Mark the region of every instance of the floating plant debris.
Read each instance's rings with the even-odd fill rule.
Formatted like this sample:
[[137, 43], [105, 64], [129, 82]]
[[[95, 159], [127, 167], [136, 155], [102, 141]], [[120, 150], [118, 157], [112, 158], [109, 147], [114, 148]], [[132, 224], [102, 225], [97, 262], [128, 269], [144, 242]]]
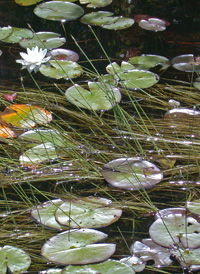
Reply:
[[150, 187], [158, 183], [162, 180], [163, 176], [162, 171], [153, 164], [147, 161], [136, 158], [120, 158], [112, 161], [107, 164], [105, 164], [101, 173], [105, 179], [108, 183], [115, 187], [133, 190], [136, 190]]
[[51, 60], [61, 60], [77, 62], [79, 59], [79, 55], [75, 52], [71, 50], [58, 48], [58, 49], [51, 50], [47, 55], [47, 56], [51, 56]]
[[60, 233], [48, 240], [43, 246], [41, 250], [41, 254], [47, 259], [52, 262], [63, 264], [70, 264], [77, 265], [95, 263], [103, 261], [107, 259], [112, 256], [115, 251], [115, 244], [103, 243], [95, 243], [98, 241], [105, 239], [108, 235], [97, 230], [91, 229], [75, 229]]
[[118, 88], [115, 87], [105, 83], [88, 82], [89, 91], [82, 87], [77, 84], [67, 89], [65, 93], [66, 98], [72, 103], [78, 107], [93, 110], [107, 110], [111, 109], [115, 104], [120, 102], [121, 98], [121, 94]]
[[24, 128], [30, 128], [36, 126], [36, 124], [44, 124], [49, 123], [52, 119], [52, 115], [46, 110], [40, 107], [23, 104], [15, 104], [7, 107], [5, 109], [0, 115], [1, 120], [5, 123], [10, 126]]
[[73, 3], [60, 1], [49, 1], [38, 5], [34, 10], [34, 13], [38, 16], [45, 19], [49, 20], [58, 21], [67, 21], [74, 20], [78, 18], [84, 14], [84, 10], [78, 5]]
[[29, 267], [31, 263], [31, 259], [29, 255], [26, 252], [19, 248], [12, 246], [8, 245], [4, 245], [6, 246], [0, 247], [0, 256], [1, 260], [0, 267], [0, 273], [2, 274], [6, 274], [8, 269], [10, 270], [8, 271], [14, 274], [19, 274], [26, 271]]

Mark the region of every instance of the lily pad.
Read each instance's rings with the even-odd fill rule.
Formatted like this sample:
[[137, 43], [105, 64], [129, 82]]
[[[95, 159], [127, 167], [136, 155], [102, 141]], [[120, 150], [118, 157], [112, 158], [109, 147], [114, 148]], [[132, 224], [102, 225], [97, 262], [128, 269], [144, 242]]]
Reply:
[[138, 241], [137, 241], [131, 246], [131, 250], [133, 254], [139, 257], [143, 262], [148, 262], [146, 261], [152, 260], [154, 261], [154, 265], [159, 267], [160, 266], [167, 266], [172, 264], [172, 260], [170, 258], [171, 254], [169, 249], [163, 247], [155, 243], [154, 243], [152, 239], [143, 239], [142, 242]]
[[140, 56], [136, 56], [129, 59], [128, 62], [134, 65], [135, 67], [136, 68], [142, 70], [147, 70], [158, 65], [161, 65], [163, 69], [165, 69], [170, 66], [170, 62], [168, 58], [162, 56], [156, 55], [144, 54]]
[[197, 220], [192, 217], [189, 217], [178, 214], [172, 214], [168, 216], [167, 217], [159, 218], [152, 224], [149, 230], [150, 237], [151, 237], [154, 242], [160, 245], [165, 247], [172, 248], [175, 246], [180, 245], [186, 248], [195, 248], [200, 247], [200, 239], [199, 235], [200, 231], [200, 224]]
[[13, 30], [14, 29], [10, 26], [6, 27], [4, 27], [0, 28], [0, 40], [6, 39], [8, 37], [12, 34]]
[[81, 66], [75, 62], [71, 61], [60, 60], [54, 61], [56, 60], [52, 60], [48, 63], [52, 66], [42, 65], [39, 69], [39, 71], [44, 75], [53, 78], [59, 79], [63, 78], [70, 79], [75, 78], [79, 76], [83, 73], [83, 70]]
[[189, 211], [198, 215], [200, 215], [200, 200], [197, 200], [193, 201], [188, 201], [187, 204], [187, 208]]
[[78, 18], [84, 14], [84, 11], [81, 7], [76, 4], [68, 2], [58, 1], [48, 1], [50, 2], [45, 2], [39, 5], [34, 9], [34, 13], [38, 16], [45, 19], [57, 21], [67, 21], [74, 20]]
[[68, 226], [72, 228], [97, 228], [106, 226], [111, 224], [117, 221], [120, 217], [122, 213], [122, 210], [110, 206], [105, 206], [98, 203], [92, 202], [87, 202], [83, 200], [77, 199], [69, 200], [63, 203], [57, 210], [55, 216], [57, 221], [62, 225]]
[[95, 25], [99, 26], [103, 28], [114, 30], [119, 29], [124, 29], [132, 26], [133, 25], [135, 21], [131, 18], [127, 18], [122, 16], [117, 16], [113, 17], [114, 13], [110, 12], [103, 11], [99, 11], [97, 12], [93, 12], [85, 15], [81, 18], [81, 22], [85, 24]]
[[115, 244], [107, 244], [101, 243], [95, 244], [95, 242], [102, 240], [107, 237], [107, 234], [93, 229], [76, 229], [63, 232], [53, 237], [46, 242], [43, 246], [41, 250], [41, 254], [47, 259], [52, 262], [63, 264], [74, 264], [72, 265], [95, 263], [103, 261], [109, 258], [115, 251]]
[[158, 183], [162, 180], [163, 176], [162, 171], [153, 164], [147, 161], [136, 158], [120, 158], [112, 161], [107, 164], [105, 164], [101, 173], [105, 179], [108, 183], [115, 187], [133, 190], [136, 190], [150, 187]]
[[165, 113], [164, 118], [168, 123], [173, 125], [173, 126], [182, 124], [186, 126], [199, 126], [200, 118], [200, 111], [194, 109], [182, 108], [173, 108]]
[[38, 32], [34, 34], [34, 36], [30, 39], [24, 39], [19, 42], [20, 46], [24, 48], [30, 48], [38, 46], [38, 48], [46, 49], [50, 49], [59, 47], [63, 45], [66, 41], [67, 40], [63, 37], [60, 37], [60, 34], [52, 32]]
[[50, 269], [41, 271], [37, 274], [62, 274], [62, 269], [56, 268], [52, 268]]
[[16, 3], [23, 6], [27, 6], [35, 4], [42, 1], [43, 0], [15, 0]]
[[14, 274], [19, 274], [27, 270], [29, 267], [31, 263], [31, 259], [29, 255], [26, 252], [19, 248], [12, 246], [8, 245], [4, 245], [6, 246], [0, 247], [0, 272], [1, 274], [5, 274], [7, 273], [7, 269], [9, 269], [10, 272]]
[[36, 126], [36, 124], [44, 124], [49, 123], [52, 119], [52, 115], [46, 110], [40, 107], [23, 104], [16, 104], [6, 107], [5, 109], [0, 115], [1, 120], [8, 125], [10, 125], [14, 127], [25, 128], [30, 128]]
[[66, 146], [70, 147], [74, 146], [72, 142], [71, 141], [66, 139], [62, 136], [60, 132], [52, 129], [32, 129], [34, 130], [30, 130], [20, 135], [19, 138], [23, 140], [32, 142], [45, 143], [50, 142], [57, 146], [66, 147]]
[[81, 108], [86, 108], [92, 110], [108, 110], [112, 108], [115, 104], [120, 102], [121, 98], [121, 94], [118, 88], [115, 87], [104, 83], [88, 82], [89, 91], [85, 89], [77, 84], [67, 89], [65, 93], [66, 98], [72, 103]]
[[47, 54], [47, 56], [51, 56], [51, 59], [49, 60], [64, 60], [77, 62], [79, 59], [79, 55], [75, 52], [71, 50], [63, 49], [60, 48], [52, 50]]
[[79, 0], [80, 2], [80, 4], [88, 4], [87, 7], [91, 8], [95, 8], [104, 7], [112, 3], [113, 0]]
[[199, 72], [200, 70], [200, 58], [198, 57], [196, 57], [192, 54], [184, 54], [186, 55], [181, 55], [174, 57], [171, 61], [172, 66], [176, 69], [181, 71], [190, 72]]
[[39, 223], [40, 223], [49, 228], [60, 230], [67, 230], [66, 226], [62, 226], [56, 221], [55, 216], [56, 211], [59, 207], [64, 201], [61, 199], [57, 199], [49, 201], [48, 201], [41, 204], [31, 210], [31, 216]]
[[146, 265], [141, 259], [134, 255], [130, 257], [126, 257], [120, 260], [120, 262], [124, 263], [131, 267], [134, 271], [139, 272], [143, 271], [144, 270]]
[[127, 265], [121, 262], [114, 260], [110, 260], [110, 259], [106, 261], [98, 264], [94, 264], [81, 266], [66, 266], [63, 270], [62, 274], [79, 274], [77, 273], [84, 274], [95, 274], [99, 273], [104, 274], [111, 274], [115, 273], [120, 274], [135, 274], [135, 271], [132, 269]]
[[33, 165], [38, 164], [45, 161], [49, 161], [58, 158], [61, 154], [61, 150], [59, 154], [57, 149], [54, 144], [50, 143], [43, 143], [45, 144], [38, 145], [34, 147], [29, 149], [20, 156], [19, 160], [21, 165]]
[[2, 38], [3, 42], [14, 43], [18, 43], [23, 39], [25, 38], [28, 39], [32, 38], [34, 34], [33, 33], [31, 30], [24, 28], [18, 28], [14, 27], [13, 26], [11, 35], [4, 39], [3, 40]]
[[8, 138], [14, 138], [18, 136], [9, 128], [10, 127], [4, 126], [0, 124], [0, 137], [3, 138], [7, 139]]

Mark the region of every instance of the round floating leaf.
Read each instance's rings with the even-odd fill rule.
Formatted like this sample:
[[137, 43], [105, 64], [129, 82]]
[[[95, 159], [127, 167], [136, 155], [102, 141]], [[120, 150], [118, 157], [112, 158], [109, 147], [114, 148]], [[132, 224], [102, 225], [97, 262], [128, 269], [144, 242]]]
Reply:
[[49, 143], [43, 143], [45, 144], [38, 145], [28, 150], [20, 156], [19, 160], [21, 165], [31, 165], [38, 164], [45, 161], [49, 161], [58, 158], [61, 153], [58, 154], [58, 151], [54, 145], [55, 144]]
[[158, 183], [162, 180], [163, 176], [162, 171], [153, 164], [147, 161], [136, 158], [120, 158], [110, 162], [107, 164], [105, 164], [101, 173], [107, 182], [111, 184], [112, 186], [122, 188], [133, 190], [151, 187], [152, 186]]
[[14, 29], [10, 26], [6, 27], [4, 27], [0, 28], [0, 40], [6, 39], [8, 37], [12, 34], [13, 30]]
[[200, 224], [197, 220], [192, 217], [189, 217], [178, 214], [172, 214], [167, 217], [162, 218], [158, 218], [151, 226], [149, 230], [150, 237], [151, 237], [154, 242], [162, 246], [166, 247], [171, 248], [178, 244], [180, 244], [186, 248], [196, 248], [200, 246], [200, 239], [199, 235], [200, 231]]
[[34, 34], [33, 33], [31, 30], [23, 28], [18, 28], [14, 27], [13, 26], [11, 35], [4, 39], [3, 40], [4, 42], [13, 43], [18, 43], [24, 38], [28, 39], [32, 38]]
[[83, 73], [83, 70], [81, 66], [75, 62], [71, 61], [60, 60], [58, 61], [52, 60], [48, 63], [52, 66], [42, 65], [39, 69], [39, 71], [44, 75], [49, 77], [58, 79], [65, 78], [69, 79], [78, 77], [79, 76]]
[[55, 268], [51, 268], [51, 269], [41, 271], [37, 274], [62, 274], [62, 269]]
[[41, 253], [44, 257], [52, 262], [63, 264], [86, 264], [100, 262], [105, 260], [109, 258], [115, 251], [115, 244], [94, 244], [94, 243], [103, 239], [108, 236], [104, 233], [96, 230], [90, 229], [78, 229], [63, 232], [53, 237], [46, 242], [41, 249]]
[[200, 90], [200, 77], [197, 77], [193, 83], [193, 85], [196, 89]]
[[21, 47], [26, 48], [30, 48], [38, 46], [38, 48], [46, 49], [50, 49], [59, 47], [63, 45], [66, 41], [64, 37], [60, 37], [59, 38], [60, 34], [52, 32], [37, 32], [39, 33], [35, 33], [34, 36], [30, 39], [24, 39], [19, 43]]
[[147, 70], [158, 65], [161, 65], [163, 68], [164, 69], [170, 66], [170, 62], [168, 58], [162, 56], [156, 55], [144, 54], [140, 56], [136, 56], [129, 59], [128, 62], [132, 64], [138, 69], [143, 70]]
[[64, 201], [60, 199], [56, 199], [54, 200], [49, 201], [42, 203], [44, 204], [39, 205], [31, 210], [31, 215], [37, 222], [42, 224], [47, 227], [54, 229], [63, 230], [63, 229], [66, 230], [67, 228], [62, 226], [56, 221], [55, 216], [55, 212]]
[[184, 55], [181, 55], [177, 56], [171, 60], [172, 66], [176, 69], [181, 71], [190, 72], [199, 72], [200, 70], [200, 58], [198, 57], [196, 57], [192, 54], [188, 54]]
[[65, 93], [66, 98], [72, 103], [81, 108], [86, 108], [92, 110], [108, 110], [112, 108], [115, 104], [120, 102], [121, 98], [121, 94], [118, 88], [115, 87], [104, 83], [88, 82], [89, 91], [80, 86], [76, 84], [73, 86], [67, 89]]
[[74, 146], [72, 142], [64, 138], [61, 134], [61, 133], [55, 130], [51, 129], [34, 129], [26, 132], [25, 132], [18, 137], [21, 139], [27, 141], [34, 142], [45, 143], [50, 142], [57, 146], [66, 147], [66, 146], [70, 147]]
[[27, 6], [35, 4], [42, 1], [43, 0], [15, 0], [16, 3], [23, 6]]
[[7, 272], [7, 268], [10, 270], [8, 271], [14, 274], [19, 274], [27, 270], [29, 267], [31, 263], [31, 259], [29, 255], [24, 251], [23, 250], [12, 246], [6, 245], [4, 247], [0, 247], [0, 273], [2, 274], [6, 274]]
[[187, 204], [187, 208], [189, 211], [198, 215], [200, 215], [200, 200], [197, 200], [190, 202], [188, 200]]
[[121, 262], [113, 260], [107, 260], [107, 261], [97, 264], [86, 265], [82, 266], [67, 266], [63, 269], [62, 274], [79, 274], [77, 273], [84, 274], [95, 274], [99, 273], [104, 274], [115, 274], [113, 273], [120, 274], [135, 274], [135, 271], [127, 265]]
[[123, 61], [121, 64], [121, 66], [120, 66], [115, 62], [114, 62], [110, 64], [106, 67], [106, 71], [111, 74], [114, 75], [119, 73], [122, 72], [129, 70], [132, 70], [136, 68], [131, 64], [128, 62]]
[[97, 25], [102, 27], [103, 28], [115, 30], [116, 29], [124, 29], [129, 27], [133, 25], [134, 24], [134, 20], [131, 18], [126, 18], [121, 16], [117, 16], [113, 17], [112, 18], [113, 14], [112, 12], [97, 11], [99, 12], [93, 12], [85, 15], [81, 18], [81, 22], [85, 24]]
[[104, 7], [112, 3], [112, 0], [79, 0], [80, 2], [80, 4], [88, 4], [87, 7], [91, 8], [95, 8]]
[[57, 49], [51, 50], [47, 55], [47, 56], [51, 56], [51, 60], [64, 60], [77, 62], [79, 59], [79, 55], [75, 52], [71, 50], [63, 49], [59, 48]]
[[0, 124], [0, 137], [3, 138], [14, 138], [18, 136], [8, 127], [4, 126]]
[[135, 271], [138, 272], [140, 272], [144, 270], [146, 265], [141, 259], [134, 255], [130, 257], [127, 257], [123, 258], [119, 261], [121, 262], [128, 265], [130, 267]]
[[60, 206], [57, 210], [55, 216], [56, 216], [56, 220], [62, 225], [68, 226], [74, 228], [96, 228], [106, 226], [111, 224], [117, 221], [120, 217], [122, 213], [121, 209], [114, 208], [110, 206], [109, 207], [103, 206], [98, 203], [92, 202], [87, 202], [83, 200], [74, 199], [76, 200], [71, 200], [67, 201]]
[[144, 239], [141, 241], [143, 242], [137, 241], [131, 246], [131, 250], [133, 254], [139, 257], [144, 262], [146, 262], [153, 259], [155, 267], [156, 266], [167, 266], [172, 264], [172, 260], [170, 258], [171, 255], [170, 250], [159, 245], [158, 245], [151, 240], [153, 239]]
[[74, 20], [78, 18], [84, 14], [84, 10], [79, 6], [75, 4], [69, 2], [55, 1], [47, 2], [45, 2], [39, 5], [34, 9], [34, 13], [38, 16], [45, 19], [57, 21], [63, 21], [68, 20], [66, 21]]
[[26, 128], [30, 128], [36, 126], [36, 124], [44, 124], [49, 123], [52, 119], [52, 115], [46, 110], [40, 107], [23, 104], [15, 104], [9, 106], [1, 113], [0, 117], [3, 122], [7, 124], [15, 127]]
[[194, 110], [195, 109], [179, 108], [173, 108], [165, 113], [164, 117], [166, 121], [170, 124], [177, 125], [184, 124], [184, 126], [199, 126], [200, 116], [200, 111]]

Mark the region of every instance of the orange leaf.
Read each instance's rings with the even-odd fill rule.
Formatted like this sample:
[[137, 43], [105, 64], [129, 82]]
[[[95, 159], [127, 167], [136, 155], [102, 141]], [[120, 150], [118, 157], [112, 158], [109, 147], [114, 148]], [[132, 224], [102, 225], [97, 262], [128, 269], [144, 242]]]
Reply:
[[5, 138], [14, 138], [18, 136], [9, 128], [5, 126], [0, 125], [0, 137]]

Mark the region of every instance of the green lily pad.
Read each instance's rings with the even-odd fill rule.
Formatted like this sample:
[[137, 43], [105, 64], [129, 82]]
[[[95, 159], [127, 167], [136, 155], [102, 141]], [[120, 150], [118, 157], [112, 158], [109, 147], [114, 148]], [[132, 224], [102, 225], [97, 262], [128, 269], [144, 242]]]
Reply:
[[59, 79], [64, 78], [68, 79], [75, 78], [79, 76], [83, 73], [83, 70], [81, 66], [75, 62], [71, 61], [61, 60], [50, 60], [49, 63], [52, 66], [42, 65], [39, 69], [39, 71], [44, 75], [48, 77]]
[[26, 38], [27, 39], [31, 39], [33, 36], [34, 35], [32, 31], [28, 29], [23, 28], [19, 28], [13, 27], [12, 30], [13, 30], [11, 34], [11, 35], [4, 39], [1, 39], [5, 42], [12, 43], [19, 43], [22, 39]]
[[86, 264], [100, 262], [105, 260], [109, 258], [115, 251], [115, 244], [107, 244], [101, 243], [95, 244], [95, 242], [99, 241], [107, 237], [107, 234], [93, 229], [75, 229], [73, 230], [65, 231], [49, 239], [43, 246], [41, 250], [41, 254], [47, 259], [52, 262], [63, 264], [75, 264], [73, 265], [82, 264]]
[[97, 228], [106, 226], [111, 224], [117, 221], [120, 217], [122, 213], [122, 210], [109, 206], [109, 207], [93, 202], [87, 202], [83, 200], [77, 199], [69, 200], [63, 203], [57, 210], [55, 216], [57, 221], [62, 225], [68, 226], [72, 228]]
[[6, 27], [4, 27], [0, 28], [0, 40], [6, 39], [7, 38], [12, 34], [13, 30], [14, 29], [10, 26]]
[[107, 182], [113, 186], [116, 187], [133, 190], [136, 190], [150, 187], [158, 183], [162, 180], [163, 176], [162, 172], [153, 164], [147, 161], [136, 158], [120, 158], [112, 161], [107, 164], [105, 164], [101, 173]]
[[86, 108], [92, 110], [108, 110], [112, 108], [115, 104], [120, 102], [121, 98], [121, 94], [118, 88], [115, 87], [104, 83], [88, 82], [89, 91], [80, 86], [76, 84], [73, 86], [67, 89], [65, 93], [66, 98], [72, 103], [81, 108]]
[[81, 18], [81, 22], [85, 24], [95, 25], [99, 26], [103, 28], [114, 30], [119, 29], [124, 29], [130, 27], [134, 24], [135, 21], [131, 18], [121, 17], [123, 16], [117, 16], [113, 17], [114, 14], [111, 12], [97, 11], [99, 12], [93, 12], [85, 15]]
[[7, 267], [11, 273], [15, 274], [19, 274], [27, 270], [29, 267], [31, 263], [31, 259], [29, 255], [26, 252], [19, 248], [7, 245], [3, 246], [5, 247], [0, 247], [0, 273], [2, 274], [6, 274], [7, 272]]
[[121, 262], [114, 260], [110, 260], [110, 259], [106, 261], [98, 264], [94, 264], [81, 266], [67, 266], [63, 269], [62, 274], [79, 274], [77, 273], [84, 274], [95, 274], [99, 273], [104, 274], [114, 274], [112, 273], [121, 274], [135, 274], [135, 271], [132, 269], [127, 265]]
[[59, 158], [58, 150], [56, 149], [55, 145], [49, 142], [50, 143], [46, 143], [39, 145], [38, 145], [30, 149], [29, 149], [20, 156], [19, 160], [21, 165], [33, 165], [38, 164], [45, 161], [49, 161], [54, 159]]
[[38, 32], [34, 34], [34, 36], [30, 39], [24, 39], [19, 43], [21, 47], [26, 48], [30, 48], [38, 46], [38, 48], [46, 49], [50, 49], [59, 47], [63, 45], [66, 41], [67, 40], [63, 37], [60, 37], [60, 34], [52, 32]]
[[198, 215], [200, 215], [200, 200], [197, 200], [190, 202], [188, 200], [187, 204], [187, 208], [189, 211]]
[[135, 69], [136, 67], [128, 62], [122, 61], [121, 66], [120, 66], [115, 62], [114, 62], [110, 64], [106, 67], [106, 71], [110, 74], [114, 75], [119, 73], [122, 72]]
[[38, 16], [45, 19], [57, 21], [67, 21], [74, 20], [78, 18], [84, 14], [84, 10], [81, 7], [76, 4], [68, 2], [58, 1], [48, 1], [50, 2], [45, 2], [39, 5], [34, 9], [34, 13]]
[[74, 146], [72, 142], [69, 140], [64, 138], [61, 134], [61, 133], [55, 130], [51, 129], [35, 129], [25, 132], [19, 136], [19, 138], [26, 141], [44, 143], [50, 142], [53, 144], [57, 146], [66, 147], [66, 146], [70, 147]]
[[55, 268], [51, 268], [51, 269], [41, 271], [37, 274], [62, 274], [62, 269]]
[[140, 56], [136, 56], [129, 59], [128, 62], [132, 64], [138, 69], [143, 70], [147, 70], [158, 65], [161, 65], [163, 68], [164, 69], [170, 66], [170, 62], [168, 58], [162, 56], [156, 55], [144, 54]]
[[80, 2], [80, 4], [88, 4], [87, 7], [91, 8], [95, 8], [104, 7], [112, 3], [113, 0], [79, 0]]
[[171, 248], [175, 246], [180, 245], [186, 248], [195, 248], [200, 247], [200, 239], [199, 235], [200, 231], [200, 224], [197, 220], [192, 217], [188, 217], [184, 215], [176, 214], [170, 214], [169, 216], [161, 218], [158, 218], [151, 226], [149, 230], [150, 237], [151, 237], [154, 242], [162, 246], [166, 247]]
[[16, 3], [23, 6], [27, 6], [35, 4], [42, 1], [43, 0], [15, 0]]
[[65, 202], [61, 199], [57, 199], [49, 201], [48, 201], [41, 204], [31, 210], [31, 216], [39, 223], [40, 223], [49, 228], [60, 230], [67, 230], [66, 225], [65, 227], [61, 225], [56, 221], [55, 216], [56, 211], [62, 203], [64, 203]]

